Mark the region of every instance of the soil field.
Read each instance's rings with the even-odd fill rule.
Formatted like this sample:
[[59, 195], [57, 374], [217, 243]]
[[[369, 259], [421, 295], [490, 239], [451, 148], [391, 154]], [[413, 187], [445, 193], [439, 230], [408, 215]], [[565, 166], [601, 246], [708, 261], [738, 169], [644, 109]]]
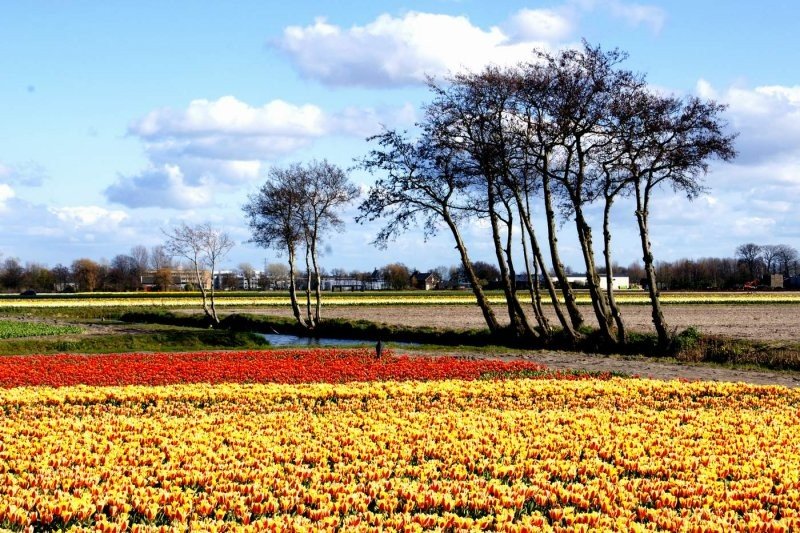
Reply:
[[[683, 305], [675, 304], [662, 307], [669, 326], [680, 331], [690, 326], [697, 327], [703, 334], [764, 341], [800, 341], [800, 305], [788, 304], [765, 305], [761, 304], [735, 305], [714, 304], [704, 305]], [[445, 327], [452, 328], [480, 328], [485, 326], [482, 315], [477, 306], [448, 305], [444, 306], [355, 306], [341, 307], [337, 306], [323, 307], [323, 316], [331, 318], [362, 319], [396, 325]], [[621, 307], [627, 326], [632, 330], [647, 332], [652, 331], [652, 322], [649, 305], [629, 305]], [[269, 308], [235, 309], [240, 312], [291, 317], [291, 309], [287, 308]], [[588, 324], [596, 323], [591, 306], [580, 306]], [[503, 307], [497, 305], [494, 309], [499, 321], [508, 321]], [[551, 313], [549, 319], [555, 323], [555, 315]], [[235, 311], [226, 308], [224, 312]]]

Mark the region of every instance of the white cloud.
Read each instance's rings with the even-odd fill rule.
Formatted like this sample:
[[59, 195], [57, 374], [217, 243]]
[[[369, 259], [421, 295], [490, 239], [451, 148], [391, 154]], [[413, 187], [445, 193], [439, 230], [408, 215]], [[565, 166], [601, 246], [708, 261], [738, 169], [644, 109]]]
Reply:
[[97, 206], [74, 206], [72, 207], [52, 207], [48, 209], [59, 221], [67, 223], [76, 228], [87, 228], [102, 229], [106, 231], [110, 231], [129, 217], [126, 212], [118, 210], [110, 210]]
[[425, 82], [427, 76], [436, 77], [465, 70], [478, 70], [490, 64], [509, 65], [530, 59], [533, 48], [547, 50], [571, 44], [567, 41], [576, 34], [581, 17], [588, 13], [600, 12], [625, 21], [632, 27], [645, 26], [657, 34], [666, 22], [666, 12], [659, 7], [616, 0], [567, 0], [564, 4], [548, 9], [521, 9], [496, 25], [481, 28], [466, 17], [413, 11], [400, 16], [382, 14], [368, 23], [347, 28], [333, 24], [321, 17], [307, 26], [288, 26], [274, 44], [289, 57], [301, 75], [334, 86], [388, 87], [419, 84]]
[[776, 224], [776, 220], [768, 217], [742, 217], [735, 220], [732, 229], [734, 235], [743, 239], [749, 239], [756, 240], [760, 242], [766, 240], [765, 237], [771, 235]]
[[382, 123], [390, 126], [413, 123], [415, 110], [408, 104], [399, 108], [383, 109], [351, 107], [335, 112], [326, 112], [314, 104], [296, 105], [276, 99], [261, 106], [250, 105], [232, 96], [226, 96], [216, 100], [199, 99], [193, 101], [184, 109], [163, 108], [154, 110], [130, 125], [129, 134], [140, 138], [150, 161], [149, 167], [133, 175], [121, 176], [104, 192], [110, 201], [131, 207], [172, 207], [182, 209], [211, 205], [216, 192], [230, 190], [261, 178], [266, 162], [275, 160], [307, 147], [325, 136], [342, 135], [362, 138], [379, 132]]
[[7, 206], [7, 201], [16, 196], [15, 192], [9, 185], [4, 183], [0, 183], [0, 210], [5, 210]]
[[201, 178], [193, 181], [194, 185], [190, 184], [179, 166], [166, 164], [162, 166], [148, 168], [139, 174], [131, 176], [122, 176], [113, 184], [105, 190], [105, 195], [110, 201], [130, 207], [158, 207], [187, 209], [206, 206], [212, 203], [214, 184], [208, 179]]
[[275, 45], [290, 57], [303, 75], [331, 85], [356, 85], [374, 87], [416, 84], [424, 82], [427, 75], [435, 76], [465, 69], [477, 69], [489, 64], [513, 64], [529, 57], [533, 47], [546, 47], [545, 38], [566, 35], [571, 24], [554, 11], [524, 10], [513, 17], [508, 25], [511, 31], [507, 32], [496, 26], [484, 29], [474, 25], [465, 17], [411, 11], [400, 18], [384, 14], [367, 24], [346, 29], [329, 23], [323, 18], [316, 19], [314, 23], [305, 27], [289, 26]]
[[603, 2], [613, 16], [621, 18], [625, 20], [631, 25], [636, 26], [643, 25], [649, 27], [655, 34], [661, 31], [666, 19], [666, 15], [663, 9], [654, 6], [632, 3], [627, 3], [616, 0], [608, 0]]
[[167, 108], [152, 111], [131, 126], [130, 131], [145, 139], [155, 139], [172, 138], [176, 136], [189, 137], [203, 137], [209, 135], [229, 134], [239, 137], [299, 136], [320, 135], [323, 131], [323, 111], [318, 107], [310, 104], [298, 106], [279, 100], [274, 100], [260, 107], [254, 107], [240, 101], [232, 96], [224, 96], [215, 101], [200, 99], [192, 101], [186, 109], [177, 111]]
[[570, 0], [569, 4], [575, 6], [582, 11], [589, 12], [599, 11], [607, 13], [613, 17], [625, 20], [631, 26], [647, 26], [652, 32], [657, 33], [662, 29], [666, 21], [667, 17], [665, 10], [657, 6], [647, 4], [631, 3], [620, 0]]
[[573, 10], [563, 9], [559, 10], [547, 9], [522, 9], [511, 17], [507, 26], [510, 34], [516, 41], [559, 41], [567, 38], [573, 33], [575, 23]]
[[[740, 153], [738, 160], [739, 164], [751, 164], [772, 163], [791, 156], [795, 158], [800, 157], [800, 86], [760, 86], [752, 88], [738, 87], [734, 86], [722, 91], [717, 90], [706, 81], [701, 79], [697, 85], [697, 94], [704, 98], [713, 98], [729, 106], [726, 114], [733, 130], [739, 132], [737, 140], [737, 148]], [[798, 179], [795, 167], [789, 180]], [[784, 173], [793, 165], [782, 165]]]

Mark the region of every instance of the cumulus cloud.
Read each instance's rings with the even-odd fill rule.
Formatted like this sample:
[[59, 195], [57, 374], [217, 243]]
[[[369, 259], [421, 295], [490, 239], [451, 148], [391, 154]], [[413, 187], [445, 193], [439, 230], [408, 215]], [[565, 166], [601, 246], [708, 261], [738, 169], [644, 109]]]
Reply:
[[91, 228], [97, 230], [111, 231], [129, 217], [126, 212], [118, 210], [109, 210], [105, 208], [97, 206], [73, 206], [71, 207], [52, 207], [48, 209], [59, 221], [68, 224], [75, 228]]
[[740, 133], [737, 145], [740, 153], [740, 161], [747, 163], [773, 160], [777, 157], [785, 157], [790, 154], [800, 155], [800, 86], [761, 86], [753, 88], [731, 87], [724, 91], [717, 91], [707, 81], [699, 80], [696, 91], [702, 96], [717, 99], [729, 106], [728, 113], [733, 128]]
[[239, 137], [256, 136], [299, 136], [318, 135], [322, 133], [323, 111], [318, 107], [310, 104], [297, 106], [281, 100], [274, 100], [260, 107], [253, 107], [231, 96], [224, 96], [215, 101], [204, 99], [193, 100], [185, 110], [174, 110], [167, 108], [152, 111], [131, 126], [130, 131], [145, 139], [171, 138], [175, 136], [194, 137], [225, 133]]
[[149, 167], [136, 174], [120, 176], [104, 193], [110, 201], [131, 207], [172, 207], [182, 209], [211, 205], [216, 192], [241, 186], [260, 178], [267, 161], [273, 161], [306, 147], [325, 136], [342, 135], [363, 138], [378, 132], [382, 124], [395, 125], [413, 123], [415, 114], [410, 105], [389, 109], [350, 107], [334, 112], [327, 112], [312, 104], [296, 105], [278, 99], [261, 106], [253, 106], [232, 96], [225, 96], [215, 100], [200, 99], [192, 101], [185, 109], [160, 108], [152, 111], [129, 126], [128, 134], [140, 139], [150, 162]]
[[544, 37], [564, 34], [571, 25], [554, 11], [527, 10], [517, 14], [509, 23], [510, 31], [496, 26], [485, 29], [478, 27], [465, 17], [411, 11], [399, 18], [384, 13], [368, 24], [345, 29], [319, 17], [309, 26], [288, 26], [275, 46], [290, 57], [302, 75], [333, 85], [356, 85], [370, 87], [383, 87], [421, 83], [430, 75], [439, 75], [452, 71], [480, 68], [490, 63], [511, 64], [527, 58], [534, 47], [545, 47]]
[[132, 176], [122, 176], [113, 184], [105, 190], [105, 195], [110, 201], [131, 207], [157, 207], [186, 209], [206, 206], [212, 203], [213, 184], [208, 183], [208, 179], [195, 179], [191, 180], [194, 184], [190, 184], [179, 166], [166, 164], [162, 166], [148, 168], [140, 173]]
[[296, 25], [285, 28], [281, 37], [275, 40], [274, 46], [288, 56], [301, 75], [334, 86], [389, 87], [420, 84], [428, 77], [466, 70], [476, 70], [490, 64], [507, 65], [529, 59], [534, 48], [548, 50], [565, 45], [576, 33], [582, 15], [599, 12], [625, 21], [631, 26], [644, 26], [657, 33], [666, 21], [666, 12], [658, 7], [619, 0], [568, 0], [563, 5], [547, 9], [521, 9], [493, 26], [480, 27], [466, 17], [414, 11], [398, 16], [383, 14], [367, 24], [345, 28], [331, 23], [322, 17], [305, 26]]

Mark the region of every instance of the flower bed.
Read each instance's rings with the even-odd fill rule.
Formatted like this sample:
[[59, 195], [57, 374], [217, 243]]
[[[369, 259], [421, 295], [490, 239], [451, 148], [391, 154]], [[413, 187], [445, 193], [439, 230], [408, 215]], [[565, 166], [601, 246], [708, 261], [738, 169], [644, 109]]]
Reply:
[[[0, 358], [0, 387], [30, 386], [109, 385], [163, 385], [181, 383], [284, 383], [372, 381], [377, 380], [425, 380], [455, 378], [471, 380], [486, 375], [512, 375], [518, 372], [548, 374], [540, 364], [525, 361], [507, 362], [488, 360], [461, 360], [449, 357], [436, 358], [397, 356], [388, 353], [378, 360], [370, 350], [322, 349], [223, 352], [149, 353], [95, 355], [56, 355], [12, 356]], [[563, 377], [581, 377], [572, 375]]]
[[315, 530], [486, 529], [503, 531], [574, 530], [788, 531], [800, 528], [800, 443], [800, 392], [776, 387], [620, 379], [576, 381], [516, 379], [512, 380], [375, 382], [336, 384], [247, 384], [102, 387], [17, 387], [0, 391], [0, 528], [40, 530], [144, 531]]

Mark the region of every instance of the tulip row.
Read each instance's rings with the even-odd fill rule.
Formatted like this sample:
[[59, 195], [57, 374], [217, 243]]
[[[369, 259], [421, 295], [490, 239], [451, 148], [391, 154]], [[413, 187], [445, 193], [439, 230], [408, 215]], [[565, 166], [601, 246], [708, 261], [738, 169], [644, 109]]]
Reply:
[[105, 531], [354, 530], [490, 529], [499, 531], [574, 530], [789, 531], [800, 527], [800, 392], [777, 387], [619, 379], [572, 381], [518, 379], [505, 381], [380, 382], [337, 384], [247, 384], [104, 387], [18, 388], [0, 390], [0, 526], [14, 530], [67, 529]]
[[[570, 379], [587, 378], [589, 374], [549, 372], [539, 364], [525, 361], [467, 360], [450, 357], [425, 357], [395, 356], [387, 350], [379, 360], [372, 351], [364, 349], [299, 349], [226, 352], [146, 353], [90, 355], [57, 355], [11, 356], [0, 358], [0, 387], [94, 385], [162, 385], [182, 383], [289, 383], [325, 382], [332, 383], [381, 380], [436, 380], [452, 378], [469, 380], [490, 376], [510, 376], [519, 375]], [[610, 374], [592, 374], [593, 377], [608, 378]]]
[[[70, 297], [41, 297], [34, 299], [12, 298], [0, 298], [0, 308], [75, 307], [160, 307], [164, 308], [197, 307], [197, 299], [185, 295], [143, 296], [139, 294], [119, 294], [100, 297], [79, 295]], [[407, 293], [376, 292], [356, 295], [329, 294], [324, 297], [324, 306], [415, 305], [473, 305], [476, 300], [469, 294], [461, 292]], [[731, 292], [707, 292], [693, 293], [676, 292], [661, 294], [661, 303], [687, 304], [800, 304], [800, 292], [761, 292], [757, 293]], [[288, 296], [267, 294], [244, 296], [236, 295], [217, 297], [215, 305], [219, 307], [284, 307], [290, 304]], [[641, 291], [619, 291], [616, 297], [619, 302], [625, 304], [649, 304], [648, 295]], [[491, 303], [500, 304], [506, 302], [501, 294], [490, 294], [487, 298]], [[586, 292], [577, 292], [578, 303], [590, 303], [590, 298]]]

